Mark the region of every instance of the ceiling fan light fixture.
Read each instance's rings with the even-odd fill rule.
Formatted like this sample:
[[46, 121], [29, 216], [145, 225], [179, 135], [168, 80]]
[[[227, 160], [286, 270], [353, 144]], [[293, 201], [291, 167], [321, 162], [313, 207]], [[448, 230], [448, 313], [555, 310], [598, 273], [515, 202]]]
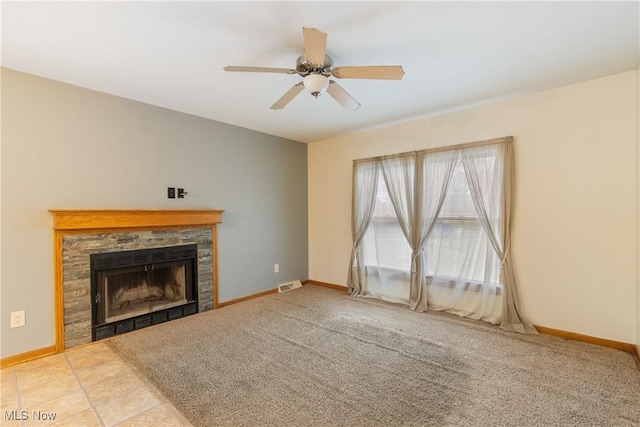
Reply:
[[292, 100], [305, 89], [316, 98], [325, 92], [348, 111], [355, 111], [361, 106], [355, 99], [333, 80], [329, 80], [329, 78], [392, 80], [401, 80], [405, 72], [401, 66], [352, 66], [334, 67], [332, 58], [326, 52], [326, 44], [327, 34], [315, 28], [303, 27], [304, 48], [302, 54], [297, 58], [295, 69], [264, 67], [238, 66], [230, 66], [224, 67], [224, 71], [277, 73], [284, 74], [296, 74], [304, 79], [296, 83], [269, 108], [279, 110], [283, 108]]
[[303, 80], [304, 86], [307, 91], [317, 98], [318, 96], [326, 91], [329, 85], [329, 79], [325, 76], [321, 74], [310, 74], [305, 76]]

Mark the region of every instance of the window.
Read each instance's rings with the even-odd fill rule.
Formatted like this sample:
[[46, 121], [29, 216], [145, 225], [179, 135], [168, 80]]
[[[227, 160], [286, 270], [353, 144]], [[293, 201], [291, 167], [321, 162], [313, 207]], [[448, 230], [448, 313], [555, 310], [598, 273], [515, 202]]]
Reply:
[[455, 280], [462, 280], [480, 287], [484, 281], [495, 286], [498, 282], [498, 274], [499, 270], [494, 251], [491, 247], [474, 206], [462, 163], [459, 159], [456, 164], [443, 206], [432, 233], [428, 240], [425, 252], [427, 269], [427, 276], [447, 278]]
[[524, 333], [537, 333], [533, 325], [521, 316], [511, 251], [511, 221], [515, 194], [513, 137], [507, 137], [446, 148], [441, 148], [354, 161], [352, 219], [353, 243], [347, 287], [353, 296], [369, 296], [407, 303], [412, 310], [421, 311], [429, 309], [444, 310], [460, 315], [500, 324], [503, 329]]
[[[475, 207], [460, 156], [456, 156], [455, 163], [443, 204], [424, 248], [424, 273], [430, 309], [451, 311], [464, 316], [483, 318], [494, 323], [498, 321], [501, 309], [499, 275], [499, 262], [485, 232]], [[403, 232], [392, 202], [383, 174], [381, 169], [378, 173], [378, 183], [375, 192], [376, 203], [372, 218], [361, 247], [361, 254], [364, 258], [367, 295], [394, 302], [409, 303], [410, 291], [412, 248]]]
[[366, 267], [377, 267], [385, 269], [391, 273], [406, 274], [410, 271], [411, 249], [403, 233], [394, 210], [382, 173], [380, 171], [376, 195], [376, 204], [371, 224], [365, 238], [366, 245], [364, 249]]

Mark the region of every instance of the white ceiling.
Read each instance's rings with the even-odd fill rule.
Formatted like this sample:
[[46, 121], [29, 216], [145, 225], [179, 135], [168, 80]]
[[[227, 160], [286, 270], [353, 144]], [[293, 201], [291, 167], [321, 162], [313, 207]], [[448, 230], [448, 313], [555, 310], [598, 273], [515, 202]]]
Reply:
[[[2, 66], [12, 69], [303, 142], [309, 142], [412, 119], [493, 99], [555, 87], [638, 68], [639, 54], [639, 2], [341, 2], [2, 2]], [[337, 65], [403, 65], [406, 74], [401, 81], [339, 79], [339, 83], [363, 105], [357, 112], [347, 112], [327, 94], [315, 99], [304, 91], [283, 110], [272, 111], [268, 107], [301, 78], [297, 75], [225, 72], [224, 65], [239, 65], [293, 68], [302, 48], [302, 26], [317, 28], [328, 33], [327, 52]]]

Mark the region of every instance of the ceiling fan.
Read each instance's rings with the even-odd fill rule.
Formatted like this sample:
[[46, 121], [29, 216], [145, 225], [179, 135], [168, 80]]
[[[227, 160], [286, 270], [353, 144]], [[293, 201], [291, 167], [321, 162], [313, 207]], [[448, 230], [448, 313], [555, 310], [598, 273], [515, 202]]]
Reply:
[[297, 60], [296, 69], [261, 67], [235, 66], [224, 67], [224, 71], [245, 72], [257, 72], [297, 74], [304, 80], [296, 84], [269, 108], [276, 110], [283, 108], [304, 89], [316, 98], [323, 93], [326, 92], [347, 110], [354, 111], [362, 106], [349, 93], [329, 77], [352, 79], [373, 79], [396, 80], [402, 79], [404, 71], [401, 66], [352, 66], [334, 67], [332, 58], [326, 54], [326, 46], [327, 34], [317, 29], [303, 27], [304, 49], [303, 53]]

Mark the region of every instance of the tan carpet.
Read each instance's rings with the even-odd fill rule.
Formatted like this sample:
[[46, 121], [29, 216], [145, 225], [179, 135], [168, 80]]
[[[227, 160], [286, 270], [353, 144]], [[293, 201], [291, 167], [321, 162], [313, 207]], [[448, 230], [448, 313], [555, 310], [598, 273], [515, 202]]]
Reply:
[[530, 336], [508, 333], [490, 325], [442, 313], [416, 313], [403, 306], [362, 298], [352, 298], [339, 291], [308, 285], [296, 290], [275, 294], [126, 334], [109, 342], [148, 377], [195, 426], [233, 425], [334, 426], [454, 425], [459, 426], [640, 425], [640, 371], [633, 354], [544, 335]]

